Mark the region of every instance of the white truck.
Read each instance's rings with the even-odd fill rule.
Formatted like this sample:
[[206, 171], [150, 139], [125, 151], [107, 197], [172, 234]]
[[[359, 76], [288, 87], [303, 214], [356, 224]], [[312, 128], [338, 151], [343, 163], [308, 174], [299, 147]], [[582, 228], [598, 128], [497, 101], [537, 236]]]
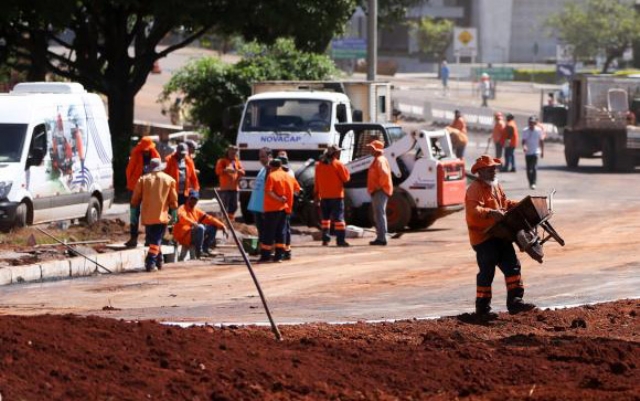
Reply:
[[83, 218], [89, 223], [93, 223], [101, 217], [102, 211], [110, 207], [114, 197], [111, 138], [104, 104], [98, 95], [89, 93], [78, 83], [61, 83], [36, 82], [19, 84], [8, 94], [0, 95], [0, 229], [5, 230], [30, 224], [79, 218]]
[[247, 221], [252, 222], [251, 216], [246, 209], [255, 178], [261, 167], [258, 156], [259, 149], [269, 147], [275, 152], [283, 149], [287, 152], [290, 165], [294, 171], [303, 166], [308, 159], [317, 159], [327, 147], [341, 142], [343, 148], [350, 150], [343, 152], [342, 162], [349, 162], [354, 144], [353, 134], [341, 135], [335, 128], [335, 123], [349, 123], [353, 121], [378, 122], [386, 122], [391, 120], [391, 84], [386, 82], [348, 81], [267, 81], [254, 84], [252, 89], [253, 94], [246, 102], [239, 126], [236, 143], [240, 151], [240, 157], [247, 174], [240, 182], [240, 199], [243, 215]]
[[[346, 165], [351, 174], [351, 179], [345, 186], [345, 211], [347, 223], [362, 226], [372, 226], [371, 198], [367, 191], [367, 171], [373, 160], [365, 145], [374, 140], [382, 140], [385, 144], [385, 155], [389, 162], [393, 174], [394, 192], [387, 205], [388, 228], [390, 232], [401, 231], [408, 227], [412, 229], [426, 228], [440, 218], [463, 209], [466, 186], [465, 166], [464, 161], [455, 157], [448, 132], [444, 129], [431, 131], [416, 130], [406, 134], [400, 126], [393, 124], [362, 123], [336, 124], [336, 129], [343, 138], [352, 133], [354, 140], [354, 146], [346, 157], [351, 159]], [[297, 211], [303, 221], [310, 226], [316, 226], [318, 209], [313, 200], [314, 162], [310, 161], [296, 175], [303, 188], [303, 196], [298, 202]]]

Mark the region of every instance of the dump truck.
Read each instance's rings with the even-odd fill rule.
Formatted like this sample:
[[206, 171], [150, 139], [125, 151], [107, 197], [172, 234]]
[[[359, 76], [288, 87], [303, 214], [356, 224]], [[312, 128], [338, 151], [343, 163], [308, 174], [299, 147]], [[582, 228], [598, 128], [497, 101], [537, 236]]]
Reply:
[[564, 150], [567, 167], [576, 168], [581, 158], [601, 158], [604, 169], [608, 171], [630, 171], [640, 163], [640, 129], [635, 125], [640, 113], [640, 78], [593, 75], [579, 75], [571, 82], [571, 101], [568, 108], [568, 122], [563, 131]]

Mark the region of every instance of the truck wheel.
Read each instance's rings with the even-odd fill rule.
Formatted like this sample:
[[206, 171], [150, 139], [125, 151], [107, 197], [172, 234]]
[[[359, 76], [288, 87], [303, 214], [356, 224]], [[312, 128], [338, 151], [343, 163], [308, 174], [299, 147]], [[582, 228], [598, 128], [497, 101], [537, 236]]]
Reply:
[[88, 225], [92, 225], [96, 223], [100, 220], [101, 214], [101, 209], [99, 200], [95, 197], [91, 197], [91, 198], [88, 204], [88, 208], [84, 220]]
[[616, 162], [615, 145], [614, 138], [604, 138], [602, 144], [602, 161], [605, 171], [611, 172], [615, 170]]
[[28, 207], [25, 203], [21, 203], [16, 209], [16, 213], [14, 223], [14, 227], [18, 228], [22, 228], [27, 226], [28, 222], [27, 215], [28, 217]]
[[580, 157], [576, 147], [575, 141], [572, 136], [569, 132], [565, 132], [563, 136], [564, 136], [564, 151], [566, 163], [568, 168], [574, 168], [578, 167]]
[[255, 224], [254, 214], [248, 210], [248, 205], [250, 198], [251, 193], [241, 192], [239, 196], [240, 198], [240, 206], [243, 218], [245, 224]]
[[390, 232], [394, 232], [403, 230], [408, 225], [411, 218], [412, 210], [411, 204], [403, 194], [399, 192], [395, 192], [388, 201], [386, 210], [388, 230]]

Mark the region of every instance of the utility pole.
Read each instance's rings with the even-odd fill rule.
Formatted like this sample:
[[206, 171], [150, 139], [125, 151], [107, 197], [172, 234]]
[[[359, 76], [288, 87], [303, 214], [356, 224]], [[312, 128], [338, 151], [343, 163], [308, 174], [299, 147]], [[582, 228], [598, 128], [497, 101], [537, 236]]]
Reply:
[[375, 81], [376, 77], [377, 61], [377, 0], [368, 0], [368, 10], [367, 33], [367, 81]]

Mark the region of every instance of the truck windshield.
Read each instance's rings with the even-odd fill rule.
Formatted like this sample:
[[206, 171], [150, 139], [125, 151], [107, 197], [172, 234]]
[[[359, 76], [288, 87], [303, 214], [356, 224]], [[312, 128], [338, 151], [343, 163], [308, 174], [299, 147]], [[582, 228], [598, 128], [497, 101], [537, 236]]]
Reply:
[[10, 163], [11, 162], [19, 162], [21, 157], [27, 130], [27, 124], [0, 124], [0, 162]]
[[278, 132], [313, 131], [328, 132], [330, 129], [332, 110], [330, 101], [300, 99], [266, 99], [250, 101], [247, 106], [242, 125], [242, 131], [274, 131]]

